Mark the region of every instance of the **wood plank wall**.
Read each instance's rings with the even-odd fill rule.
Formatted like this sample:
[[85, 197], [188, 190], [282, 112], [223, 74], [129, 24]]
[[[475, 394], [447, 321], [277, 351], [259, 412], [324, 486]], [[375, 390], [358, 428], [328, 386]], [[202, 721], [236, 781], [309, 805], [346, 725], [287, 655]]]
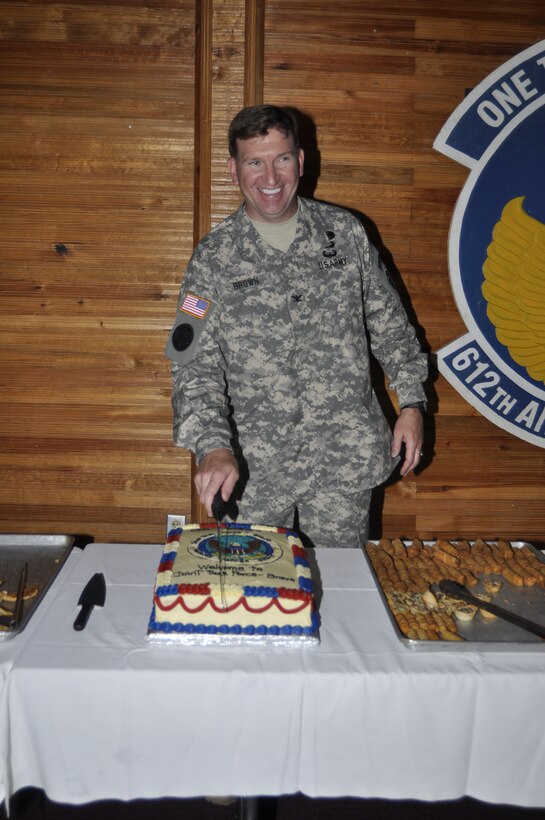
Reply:
[[[162, 352], [194, 234], [194, 163], [195, 13], [207, 5], [212, 16], [209, 226], [231, 212], [240, 200], [226, 173], [226, 129], [231, 118], [248, 99], [249, 81], [244, 79], [245, 19], [260, 19], [250, 0], [122, 0], [116, 3], [21, 1], [0, 4], [0, 171], [2, 178], [0, 349], [0, 530], [89, 533], [97, 540], [161, 541], [166, 512], [190, 513], [190, 457], [171, 445], [170, 378]], [[453, 205], [466, 176], [462, 168], [431, 149], [435, 135], [466, 92], [495, 67], [545, 35], [545, 11], [541, 0], [426, 0], [345, 2], [264, 0], [264, 86], [250, 89], [266, 101], [294, 105], [307, 114], [308, 193], [362, 212], [398, 271], [401, 289], [417, 318], [423, 343], [432, 351], [464, 332], [448, 283], [447, 236]], [[389, 535], [502, 535], [545, 540], [545, 451], [506, 434], [484, 419], [435, 373], [431, 383], [426, 465], [419, 475], [391, 483], [383, 497], [383, 532]]]
[[0, 252], [1, 268], [0, 531], [61, 532], [89, 535], [97, 540], [160, 541], [164, 537], [165, 513], [190, 511], [190, 456], [171, 444], [170, 373], [162, 353], [173, 315], [182, 272], [193, 245], [194, 0], [137, 0], [112, 4], [78, 0], [68, 2], [2, 2], [0, 173], [2, 177]]
[[[545, 37], [545, 8], [541, 0], [452, 0], [406, 0], [350, 2], [266, 0], [264, 101], [293, 104], [307, 114], [316, 126], [316, 146], [311, 152], [311, 171], [318, 175], [315, 196], [360, 211], [370, 223], [400, 275], [400, 284], [418, 320], [423, 343], [432, 352], [465, 332], [451, 293], [447, 269], [447, 238], [453, 207], [466, 175], [465, 169], [431, 149], [435, 137], [464, 94], [504, 61]], [[545, 450], [503, 432], [475, 411], [436, 373], [428, 390], [433, 415], [428, 424], [423, 470], [387, 487], [383, 501], [383, 533], [390, 536], [511, 536], [545, 540]], [[380, 533], [375, 515], [375, 534]]]

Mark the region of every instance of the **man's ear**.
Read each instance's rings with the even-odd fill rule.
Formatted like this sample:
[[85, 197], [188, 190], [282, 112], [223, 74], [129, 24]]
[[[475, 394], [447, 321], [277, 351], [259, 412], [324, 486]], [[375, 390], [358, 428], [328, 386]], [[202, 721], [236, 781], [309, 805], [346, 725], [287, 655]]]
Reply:
[[238, 178], [236, 164], [236, 160], [232, 157], [228, 157], [227, 164], [228, 168], [231, 178], [233, 184], [238, 186]]
[[298, 152], [299, 175], [299, 177], [303, 177], [304, 165], [304, 152], [302, 148], [300, 148]]

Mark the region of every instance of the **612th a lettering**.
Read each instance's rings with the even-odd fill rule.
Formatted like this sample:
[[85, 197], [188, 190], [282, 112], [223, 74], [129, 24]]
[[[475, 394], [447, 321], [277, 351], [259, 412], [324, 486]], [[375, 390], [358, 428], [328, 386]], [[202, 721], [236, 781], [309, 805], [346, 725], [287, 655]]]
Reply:
[[[488, 363], [479, 361], [479, 353], [476, 348], [470, 347], [457, 354], [452, 360], [452, 366], [455, 371], [460, 372], [473, 368], [463, 379], [466, 384], [471, 385], [471, 389], [488, 404], [504, 415], [508, 415], [518, 401], [500, 387], [500, 376], [495, 370], [491, 369]], [[481, 377], [480, 381], [475, 381]]]

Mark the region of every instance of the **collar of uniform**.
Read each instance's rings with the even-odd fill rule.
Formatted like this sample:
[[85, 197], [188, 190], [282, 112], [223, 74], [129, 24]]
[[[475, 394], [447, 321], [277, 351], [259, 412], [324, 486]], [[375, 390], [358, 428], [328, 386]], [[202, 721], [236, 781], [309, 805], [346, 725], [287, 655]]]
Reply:
[[[302, 197], [298, 197], [298, 223], [294, 241], [286, 253], [291, 256], [297, 254], [313, 255], [326, 244], [326, 237], [324, 225], [318, 215], [314, 213], [309, 201]], [[235, 233], [237, 247], [242, 258], [255, 264], [262, 263], [265, 259], [276, 263], [284, 256], [283, 252], [275, 248], [261, 238], [244, 211], [244, 207], [242, 204], [235, 215]]]

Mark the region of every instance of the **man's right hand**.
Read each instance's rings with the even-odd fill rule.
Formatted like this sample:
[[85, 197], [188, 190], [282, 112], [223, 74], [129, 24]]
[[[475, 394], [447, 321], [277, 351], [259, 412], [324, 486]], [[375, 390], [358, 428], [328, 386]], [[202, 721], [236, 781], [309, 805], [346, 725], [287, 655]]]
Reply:
[[218, 448], [207, 453], [202, 459], [195, 474], [194, 483], [200, 499], [209, 516], [213, 517], [212, 508], [212, 502], [217, 492], [221, 487], [221, 496], [224, 501], [228, 501], [239, 477], [239, 469], [235, 458], [231, 450], [227, 448]]

